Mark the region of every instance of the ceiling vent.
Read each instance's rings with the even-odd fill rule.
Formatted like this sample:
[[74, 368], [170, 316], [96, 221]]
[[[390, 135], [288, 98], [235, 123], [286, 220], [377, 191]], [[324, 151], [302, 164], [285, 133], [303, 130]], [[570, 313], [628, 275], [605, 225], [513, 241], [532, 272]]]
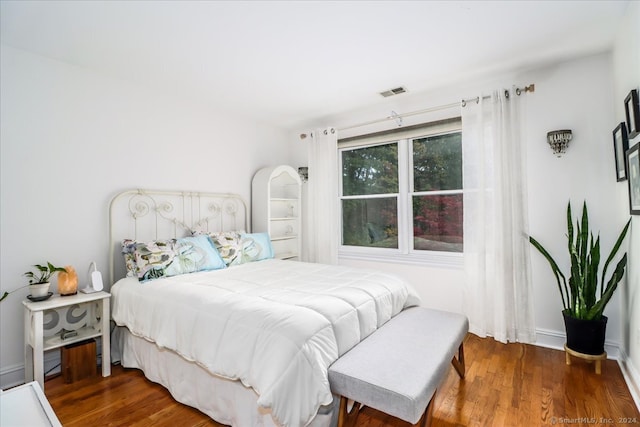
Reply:
[[402, 87], [398, 87], [392, 89], [381, 92], [379, 93], [384, 97], [388, 97], [401, 94], [407, 92], [406, 88]]

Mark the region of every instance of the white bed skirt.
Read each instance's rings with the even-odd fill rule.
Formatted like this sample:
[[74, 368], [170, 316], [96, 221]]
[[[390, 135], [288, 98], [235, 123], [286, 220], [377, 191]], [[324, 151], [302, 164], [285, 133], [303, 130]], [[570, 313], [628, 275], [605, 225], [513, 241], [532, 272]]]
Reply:
[[[270, 411], [257, 406], [258, 395], [252, 388], [246, 387], [240, 382], [213, 375], [195, 363], [186, 360], [173, 351], [160, 348], [154, 343], [133, 335], [124, 327], [117, 327], [113, 333], [112, 341], [112, 360], [121, 362], [123, 367], [141, 369], [149, 380], [160, 384], [169, 390], [174, 399], [182, 403], [196, 408], [220, 423], [237, 427], [277, 427], [281, 426], [272, 417]], [[335, 403], [321, 408], [308, 427], [332, 427], [337, 425], [337, 399], [333, 398]]]

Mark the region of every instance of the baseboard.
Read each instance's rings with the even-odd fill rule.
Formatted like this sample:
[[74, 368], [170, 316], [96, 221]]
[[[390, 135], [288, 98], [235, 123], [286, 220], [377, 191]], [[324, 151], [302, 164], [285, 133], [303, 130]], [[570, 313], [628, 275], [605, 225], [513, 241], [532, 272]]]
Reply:
[[0, 390], [4, 390], [24, 383], [24, 364], [14, 365], [8, 366], [0, 370]]
[[[20, 385], [25, 383], [25, 374], [24, 363], [14, 365], [4, 368], [0, 373], [0, 389], [5, 389]], [[44, 356], [44, 372], [48, 374], [56, 373], [60, 372], [60, 351], [56, 351], [52, 350], [45, 353]]]
[[[560, 350], [564, 350], [564, 345], [566, 341], [566, 334], [557, 331], [542, 329], [536, 329], [536, 340], [535, 345], [542, 347]], [[620, 360], [620, 347], [619, 343], [610, 341], [605, 341], [604, 347], [609, 359]]]
[[629, 390], [636, 405], [636, 407], [640, 408], [640, 377], [637, 370], [634, 366], [631, 360], [623, 349], [620, 349], [620, 353], [621, 357], [618, 361], [622, 373]]

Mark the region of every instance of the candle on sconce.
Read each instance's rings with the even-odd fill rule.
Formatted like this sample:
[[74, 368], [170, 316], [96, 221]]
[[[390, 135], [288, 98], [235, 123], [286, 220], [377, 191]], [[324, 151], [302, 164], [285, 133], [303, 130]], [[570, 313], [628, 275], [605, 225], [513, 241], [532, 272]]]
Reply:
[[73, 295], [77, 293], [78, 285], [78, 278], [77, 274], [75, 270], [72, 266], [65, 266], [65, 272], [58, 272], [58, 291], [61, 296]]

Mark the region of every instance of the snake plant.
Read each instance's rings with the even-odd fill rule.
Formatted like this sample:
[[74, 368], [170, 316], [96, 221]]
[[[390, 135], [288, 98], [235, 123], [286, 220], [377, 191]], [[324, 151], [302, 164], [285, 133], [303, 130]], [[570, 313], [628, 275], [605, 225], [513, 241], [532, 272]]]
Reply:
[[567, 209], [567, 227], [568, 249], [571, 261], [570, 275], [568, 281], [551, 255], [537, 240], [530, 236], [529, 239], [531, 243], [548, 261], [556, 279], [563, 303], [564, 312], [577, 319], [592, 320], [597, 320], [601, 318], [605, 307], [610, 300], [624, 274], [627, 262], [626, 252], [619, 261], [609, 279], [605, 282], [606, 273], [610, 263], [616, 255], [625, 237], [631, 222], [630, 218], [620, 234], [605, 262], [600, 281], [598, 281], [598, 273], [600, 261], [600, 239], [599, 234], [595, 240], [593, 235], [590, 231], [586, 201], [583, 205], [581, 220], [576, 220], [575, 230], [572, 221], [571, 205], [569, 201]]

